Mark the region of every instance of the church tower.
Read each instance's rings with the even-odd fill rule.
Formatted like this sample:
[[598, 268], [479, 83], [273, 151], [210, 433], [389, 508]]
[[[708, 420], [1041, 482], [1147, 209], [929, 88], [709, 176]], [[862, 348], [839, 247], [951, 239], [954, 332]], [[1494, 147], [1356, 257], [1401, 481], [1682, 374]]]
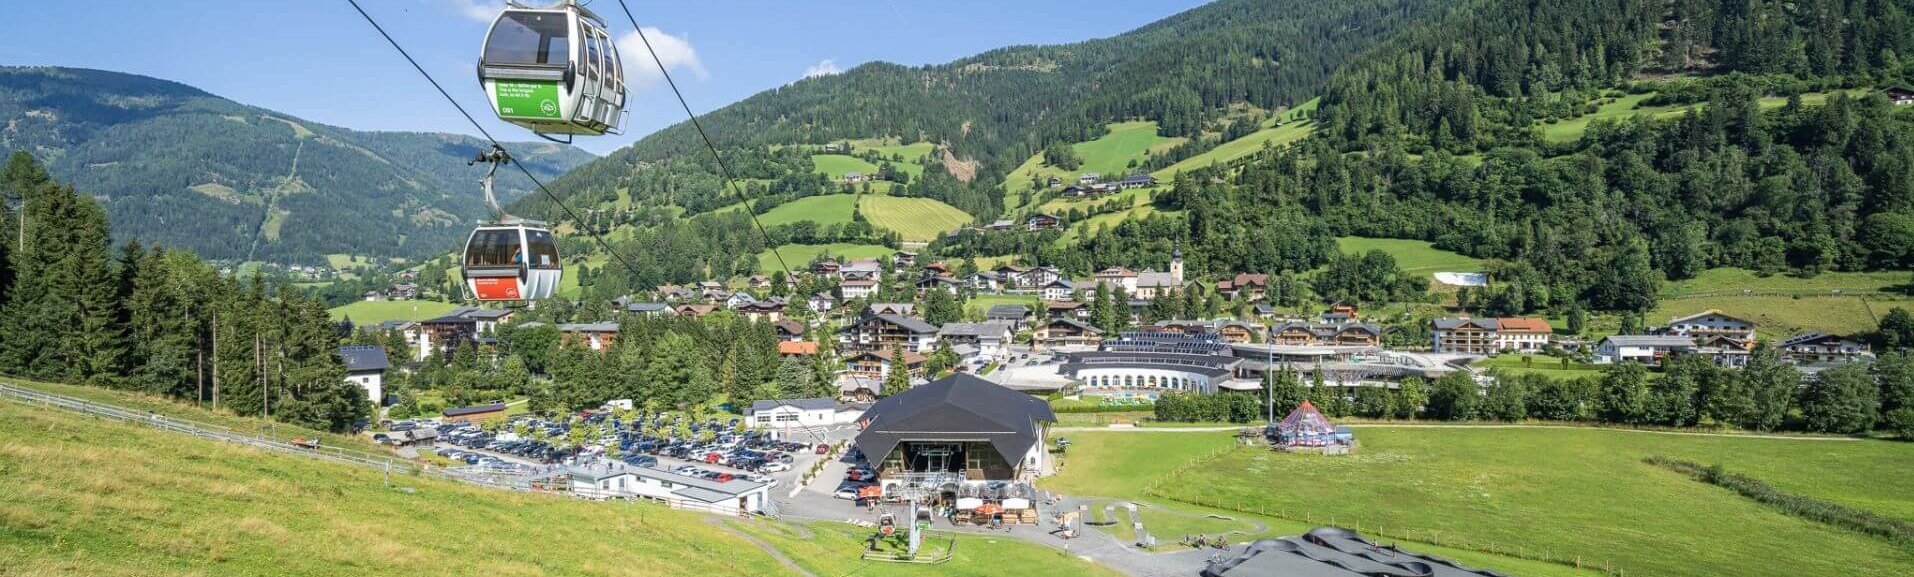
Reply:
[[1184, 272], [1183, 254], [1179, 245], [1173, 248], [1172, 259], [1169, 266], [1169, 273], [1172, 279], [1179, 289], [1185, 283]]

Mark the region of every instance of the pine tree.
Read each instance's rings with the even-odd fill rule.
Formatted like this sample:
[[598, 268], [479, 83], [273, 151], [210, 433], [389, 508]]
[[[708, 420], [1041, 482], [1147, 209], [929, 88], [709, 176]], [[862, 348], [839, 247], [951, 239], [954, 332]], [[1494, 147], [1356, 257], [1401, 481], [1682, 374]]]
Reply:
[[[132, 387], [152, 393], [189, 397], [197, 397], [199, 337], [199, 322], [194, 316], [195, 308], [183, 288], [184, 280], [176, 275], [165, 251], [157, 247], [146, 253], [134, 253], [137, 243], [128, 243], [129, 261], [137, 260], [138, 264], [122, 265], [122, 277], [132, 272], [125, 303], [129, 343], [128, 382]], [[187, 261], [181, 265], [202, 266], [195, 262]]]
[[889, 370], [882, 385], [882, 393], [887, 396], [899, 393], [910, 388], [907, 354], [901, 344], [894, 344], [890, 352], [890, 365]]
[[1280, 370], [1266, 373], [1265, 378], [1270, 381], [1266, 386], [1270, 388], [1274, 406], [1274, 413], [1277, 419], [1281, 419], [1300, 405], [1308, 396], [1297, 373], [1285, 367]]

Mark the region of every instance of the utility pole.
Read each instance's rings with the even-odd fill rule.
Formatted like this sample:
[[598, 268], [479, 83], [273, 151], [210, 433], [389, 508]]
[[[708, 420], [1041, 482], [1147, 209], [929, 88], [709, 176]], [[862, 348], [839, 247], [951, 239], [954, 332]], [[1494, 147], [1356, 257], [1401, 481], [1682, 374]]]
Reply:
[[212, 348], [213, 356], [212, 379], [212, 408], [217, 411], [220, 395], [220, 387], [218, 357], [219, 335], [219, 320], [217, 307], [213, 312], [212, 332]]

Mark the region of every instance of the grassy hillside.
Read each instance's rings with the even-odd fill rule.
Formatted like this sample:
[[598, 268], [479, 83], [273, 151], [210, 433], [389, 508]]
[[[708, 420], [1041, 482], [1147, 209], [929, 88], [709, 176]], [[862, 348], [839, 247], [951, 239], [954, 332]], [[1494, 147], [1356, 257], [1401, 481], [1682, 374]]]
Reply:
[[1261, 129], [1235, 140], [1223, 143], [1210, 150], [1180, 161], [1151, 174], [1160, 181], [1169, 182], [1177, 173], [1229, 162], [1256, 153], [1266, 146], [1282, 146], [1302, 139], [1314, 133], [1317, 127], [1312, 121], [1298, 119], [1299, 114], [1316, 110], [1319, 101], [1314, 99], [1265, 121]]
[[[228, 575], [553, 574], [652, 575], [770, 574], [780, 572], [771, 558], [691, 515], [650, 505], [604, 504], [475, 488], [422, 478], [400, 477], [393, 482], [417, 492], [386, 489], [379, 472], [306, 460], [0, 402], [0, 433], [10, 440], [0, 450], [9, 466], [0, 467], [0, 513], [8, 530], [0, 531], [0, 557], [8, 558], [9, 570], [29, 575]], [[525, 556], [526, 543], [567, 543]]]
[[1910, 282], [1914, 282], [1914, 273], [1906, 271], [1852, 272], [1827, 272], [1808, 278], [1785, 275], [1772, 275], [1762, 276], [1750, 270], [1733, 268], [1719, 268], [1705, 271], [1695, 278], [1665, 283], [1661, 288], [1664, 297], [1702, 293], [1735, 292], [1747, 290], [1763, 292], [1816, 293], [1854, 292], [1900, 292], [1906, 290]]
[[1133, 161], [1139, 165], [1147, 159], [1149, 154], [1159, 153], [1184, 142], [1188, 138], [1159, 136], [1156, 121], [1127, 121], [1107, 124], [1107, 133], [1096, 139], [1071, 145], [1083, 162], [1078, 170], [1066, 170], [1046, 164], [1041, 154], [1033, 155], [1009, 173], [1005, 180], [1007, 189], [1014, 194], [1029, 189], [1032, 178], [1043, 179], [1057, 177], [1073, 185], [1079, 175], [1086, 173], [1099, 173], [1106, 179], [1113, 180], [1135, 171], [1129, 164]]
[[954, 207], [934, 199], [894, 197], [871, 195], [863, 198], [858, 208], [866, 219], [877, 228], [894, 231], [909, 241], [929, 241], [942, 234], [971, 222], [973, 217]]
[[392, 320], [419, 321], [441, 316], [457, 307], [453, 304], [435, 301], [414, 300], [410, 301], [390, 301], [374, 302], [360, 301], [330, 309], [331, 317], [336, 320], [349, 318], [357, 325], [370, 325]]
[[[794, 271], [803, 267], [821, 254], [830, 254], [839, 259], [874, 258], [888, 256], [896, 251], [885, 246], [841, 243], [820, 245], [785, 245], [774, 249]], [[766, 250], [758, 255], [759, 270], [767, 274], [780, 269], [779, 263], [772, 250]]]
[[802, 198], [779, 205], [758, 216], [758, 222], [767, 227], [783, 225], [807, 220], [822, 224], [837, 224], [850, 222], [856, 207], [857, 195], [847, 194], [834, 194]]
[[[1643, 106], [1643, 102], [1657, 94], [1656, 93], [1628, 94], [1604, 100], [1594, 113], [1552, 123], [1538, 123], [1543, 137], [1548, 140], [1558, 142], [1572, 141], [1582, 136], [1591, 122], [1600, 119], [1617, 121], [1634, 116], [1644, 115], [1662, 119], [1678, 117], [1692, 109], [1699, 108], [1702, 104]], [[1759, 100], [1759, 106], [1763, 109], [1779, 108], [1785, 105], [1787, 99], [1774, 97], [1764, 97]], [[1817, 105], [1825, 103], [1828, 93], [1808, 93], [1801, 96], [1804, 105]]]
[[1405, 273], [1425, 275], [1437, 272], [1476, 272], [1482, 269], [1482, 260], [1436, 248], [1429, 242], [1411, 240], [1356, 237], [1339, 237], [1337, 243], [1340, 252], [1360, 254], [1372, 250], [1381, 250], [1388, 253], [1396, 259], [1398, 265]]
[[[1662, 435], [1600, 430], [1365, 427], [1357, 430], [1362, 446], [1355, 455], [1340, 458], [1275, 453], [1259, 448], [1229, 450], [1227, 434], [1111, 433], [1073, 436], [1072, 463], [1051, 486], [1066, 490], [1093, 490], [1116, 496], [1133, 495], [1153, 479], [1176, 479], [1160, 487], [1160, 494], [1300, 519], [1335, 520], [1343, 525], [1387, 528], [1392, 534], [1413, 530], [1449, 544], [1469, 543], [1610, 562], [1632, 575], [1902, 575], [1914, 570], [1914, 554], [1878, 540], [1778, 513], [1734, 494], [1640, 463], [1646, 455], [1668, 455], [1726, 467], [1786, 489], [1904, 519], [1914, 519], [1914, 479], [1900, 473], [1914, 466], [1914, 445], [1872, 441], [1816, 441]], [[1220, 452], [1220, 457], [1177, 465], [1151, 460], [1150, 455]], [[1104, 459], [1136, 469], [1135, 480], [1106, 480]], [[1109, 446], [1091, 442], [1097, 436], [1121, 437], [1123, 446]], [[1773, 555], [1775, 550], [1816, 551], [1813, 555]]]
[[857, 172], [868, 176], [876, 174], [878, 167], [862, 159], [852, 156], [836, 154], [818, 154], [812, 156], [817, 172], [828, 176], [833, 179], [840, 179], [850, 172]]
[[1787, 296], [1709, 296], [1693, 298], [1664, 299], [1646, 316], [1645, 321], [1651, 324], [1666, 323], [1669, 319], [1710, 310], [1716, 310], [1757, 323], [1758, 332], [1763, 340], [1777, 340], [1805, 332], [1815, 331], [1846, 335], [1865, 333], [1878, 328], [1878, 317], [1896, 306], [1914, 311], [1914, 300], [1869, 298], [1850, 296], [1793, 297]]
[[[0, 555], [8, 575], [164, 576], [219, 575], [628, 575], [632, 576], [789, 575], [794, 573], [740, 534], [759, 536], [803, 567], [836, 575], [855, 565], [866, 575], [961, 576], [1002, 574], [1001, 560], [1018, 560], [1030, 575], [1114, 575], [1106, 570], [1021, 541], [962, 537], [956, 562], [935, 566], [887, 565], [864, 567], [855, 555], [867, 530], [828, 522], [809, 525], [810, 536], [768, 520], [716, 520], [647, 503], [594, 502], [481, 488], [409, 475], [394, 476], [389, 489], [381, 472], [233, 446], [13, 403], [0, 404], [0, 500]], [[526, 546], [561, 543], [528, 555]]]

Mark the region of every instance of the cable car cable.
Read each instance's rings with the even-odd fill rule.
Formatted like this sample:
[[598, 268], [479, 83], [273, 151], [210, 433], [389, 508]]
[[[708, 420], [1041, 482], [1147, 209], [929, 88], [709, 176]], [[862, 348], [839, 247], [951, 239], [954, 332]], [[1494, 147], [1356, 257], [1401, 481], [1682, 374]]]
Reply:
[[[626, 15], [665, 80], [686, 113], [691, 123], [701, 139], [713, 156], [727, 183], [738, 198], [748, 201], [737, 185], [737, 180], [733, 174], [692, 110], [643, 30], [636, 21], [625, 0], [618, 0], [622, 10]], [[770, 250], [786, 274], [787, 283], [795, 282], [795, 277], [776, 246], [769, 246]], [[751, 212], [747, 206], [746, 213], [766, 243], [770, 245], [771, 239], [755, 213]]]
[[[363, 8], [356, 0], [347, 0], [364, 19], [397, 51], [462, 115], [494, 146], [501, 150], [505, 150], [503, 144], [493, 136], [439, 83], [388, 33]], [[582, 228], [586, 222], [558, 197], [541, 181], [519, 162], [511, 162], [547, 196], [551, 199]], [[612, 248], [603, 236], [593, 231], [587, 232], [609, 253], [623, 265], [632, 276], [639, 276], [636, 268], [626, 257]]]

